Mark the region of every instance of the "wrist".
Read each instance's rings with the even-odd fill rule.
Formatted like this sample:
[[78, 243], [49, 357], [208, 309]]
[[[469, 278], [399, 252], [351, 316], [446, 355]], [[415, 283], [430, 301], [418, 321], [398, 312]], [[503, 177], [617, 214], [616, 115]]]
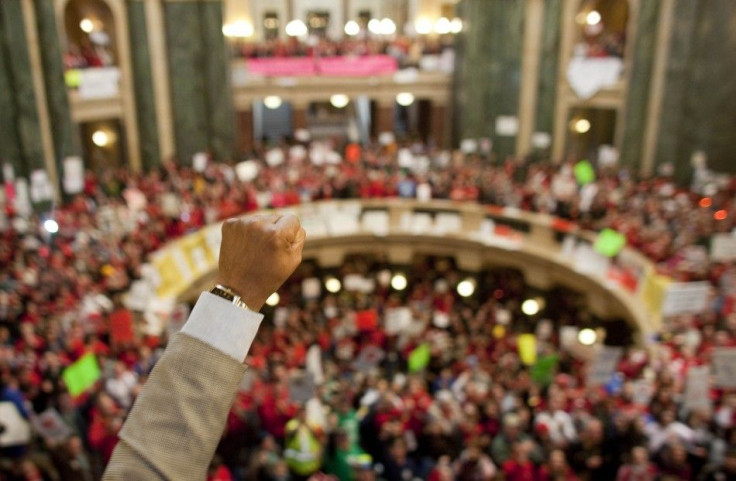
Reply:
[[255, 289], [251, 289], [240, 284], [228, 281], [218, 277], [215, 281], [215, 286], [219, 286], [224, 288], [231, 293], [239, 298], [247, 307], [247, 309], [255, 312], [259, 312], [265, 303], [266, 299], [259, 295]]

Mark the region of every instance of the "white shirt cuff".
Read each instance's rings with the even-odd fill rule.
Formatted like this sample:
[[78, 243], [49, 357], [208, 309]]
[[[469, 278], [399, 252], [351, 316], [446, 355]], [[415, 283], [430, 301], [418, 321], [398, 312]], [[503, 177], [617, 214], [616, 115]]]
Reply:
[[182, 332], [206, 343], [241, 362], [245, 359], [263, 318], [263, 314], [238, 307], [224, 299], [208, 292], [203, 292], [194, 307], [188, 320], [182, 329]]

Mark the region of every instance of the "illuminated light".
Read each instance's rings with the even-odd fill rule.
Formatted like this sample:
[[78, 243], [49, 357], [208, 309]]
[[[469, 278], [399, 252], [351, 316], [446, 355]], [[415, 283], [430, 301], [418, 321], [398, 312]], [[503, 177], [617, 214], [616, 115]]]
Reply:
[[247, 38], [252, 36], [254, 32], [254, 28], [249, 22], [243, 21], [236, 21], [236, 22], [229, 24], [224, 25], [222, 29], [224, 35], [229, 38]]
[[574, 130], [578, 133], [582, 134], [588, 132], [591, 128], [591, 124], [589, 120], [585, 119], [580, 119], [576, 121], [575, 120], [573, 127]]
[[308, 34], [308, 29], [306, 25], [302, 20], [297, 19], [289, 22], [285, 27], [285, 31], [288, 36], [297, 37], [304, 36]]
[[398, 291], [404, 290], [408, 286], [408, 281], [405, 275], [401, 274], [395, 274], [391, 280], [391, 284], [392, 288]]
[[278, 96], [266, 96], [263, 101], [264, 105], [268, 108], [274, 110], [279, 108], [283, 104], [282, 99]]
[[44, 221], [43, 226], [46, 231], [51, 234], [56, 234], [59, 230], [59, 225], [56, 221], [52, 219], [47, 219], [49, 220]]
[[417, 33], [422, 35], [431, 34], [433, 26], [431, 20], [424, 18], [418, 19], [415, 23], [415, 29]]
[[452, 19], [450, 23], [450, 32], [453, 34], [457, 34], [461, 32], [462, 32], [464, 26], [463, 25], [463, 20], [457, 17]]
[[360, 27], [358, 23], [354, 20], [350, 20], [345, 24], [344, 31], [346, 35], [353, 36], [357, 35], [360, 31]]
[[280, 296], [277, 292], [273, 292], [275, 293], [271, 294], [266, 301], [266, 304], [269, 306], [274, 307], [278, 305], [280, 301]]
[[411, 106], [414, 102], [415, 98], [413, 94], [408, 92], [403, 92], [396, 95], [396, 102], [400, 105], [406, 107]]
[[540, 309], [540, 306], [538, 301], [534, 299], [526, 299], [522, 304], [521, 308], [523, 313], [529, 316], [532, 316], [538, 313]]
[[99, 147], [105, 147], [109, 144], [110, 140], [109, 135], [105, 132], [101, 130], [93, 132], [92, 138], [92, 142]]
[[476, 286], [474, 281], [471, 279], [466, 279], [462, 281], [457, 285], [457, 293], [462, 297], [468, 297], [472, 296], [475, 291]]
[[434, 27], [434, 31], [438, 34], [443, 35], [447, 34], [451, 32], [451, 23], [449, 19], [445, 17], [440, 17], [435, 23]]
[[393, 35], [396, 31], [396, 24], [389, 18], [383, 18], [380, 23], [380, 34], [385, 35]]
[[598, 11], [594, 10], [586, 14], [585, 21], [588, 25], [593, 26], [598, 25], [601, 21], [601, 15]]
[[702, 208], [707, 208], [712, 206], [712, 202], [711, 198], [707, 197], [705, 197], [700, 200], [699, 205]]
[[578, 341], [583, 345], [587, 346], [591, 346], [596, 343], [597, 339], [597, 334], [594, 330], [589, 328], [586, 328], [579, 331], [578, 336]]
[[377, 19], [372, 19], [368, 22], [367, 26], [369, 31], [373, 34], [377, 35], [381, 33], [381, 21]]
[[349, 102], [349, 97], [344, 94], [335, 94], [330, 97], [330, 102], [332, 106], [339, 109], [343, 108], [347, 106]]
[[726, 219], [728, 216], [728, 214], [726, 210], [719, 210], [715, 212], [713, 216], [715, 220], [721, 221]]
[[79, 25], [81, 30], [86, 33], [90, 33], [94, 31], [95, 28], [94, 23], [91, 19], [87, 18], [83, 18], [85, 19], [82, 19]]
[[337, 293], [341, 290], [342, 286], [341, 282], [337, 278], [331, 277], [332, 278], [328, 278], [325, 282], [325, 287], [328, 292], [333, 293]]

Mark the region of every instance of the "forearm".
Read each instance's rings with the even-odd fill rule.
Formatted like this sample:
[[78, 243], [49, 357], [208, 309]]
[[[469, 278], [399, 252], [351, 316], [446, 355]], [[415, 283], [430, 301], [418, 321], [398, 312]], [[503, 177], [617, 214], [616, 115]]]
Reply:
[[249, 348], [262, 316], [239, 309], [218, 298], [205, 294], [196, 307], [182, 333], [176, 335], [154, 369], [120, 433], [120, 441], [103, 479], [110, 480], [144, 479], [177, 480], [200, 480], [205, 478], [207, 468], [225, 427], [227, 416], [246, 368], [242, 362]]

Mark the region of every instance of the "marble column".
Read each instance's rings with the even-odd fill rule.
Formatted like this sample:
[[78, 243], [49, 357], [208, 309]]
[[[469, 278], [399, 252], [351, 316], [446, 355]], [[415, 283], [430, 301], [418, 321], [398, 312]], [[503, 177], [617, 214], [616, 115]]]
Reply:
[[43, 48], [39, 48], [43, 67], [45, 89], [50, 121], [52, 125], [51, 131], [57, 163], [58, 165], [65, 157], [81, 155], [81, 148], [78, 130], [72, 121], [67, 89], [64, 77], [63, 55], [61, 51], [54, 4], [53, 0], [34, 0], [39, 41]]
[[139, 143], [142, 163], [145, 170], [160, 165], [161, 161], [157, 123], [157, 116], [151, 66], [151, 56], [149, 46], [145, 7], [144, 2], [137, 0], [129, 0], [127, 5], [128, 17], [128, 26], [130, 35], [133, 82], [136, 98], [136, 111], [138, 122]]
[[13, 118], [15, 126], [14, 130], [20, 155], [18, 159], [9, 159], [17, 166], [16, 175], [26, 175], [35, 169], [45, 169], [43, 145], [40, 138], [41, 127], [34, 89], [34, 85], [22, 7], [20, 0], [1, 0], [0, 5], [0, 31], [4, 60], [4, 64], [7, 68], [7, 77], [11, 86], [10, 91], [15, 114]]
[[168, 60], [177, 155], [180, 163], [191, 165], [192, 156], [196, 153], [208, 149], [208, 114], [206, 84], [203, 72], [205, 68], [204, 58], [207, 53], [201, 40], [200, 10], [197, 2], [180, 2], [170, 1], [165, 3], [166, 40], [168, 52]]
[[204, 1], [199, 4], [200, 12], [202, 41], [204, 48], [204, 69], [207, 105], [209, 146], [215, 158], [222, 160], [231, 159], [234, 150], [235, 134], [235, 115], [229, 62], [230, 58], [227, 46], [222, 32], [223, 20], [223, 2], [219, 0], [213, 1]]
[[[14, 88], [13, 89], [11, 67], [3, 44], [5, 39], [0, 37], [0, 165], [7, 163], [13, 167], [16, 175], [27, 175], [22, 159], [21, 148], [19, 141], [17, 128], [17, 111], [15, 103]], [[2, 9], [0, 9], [0, 25], [4, 25]]]
[[557, 93], [558, 63], [559, 64], [562, 0], [545, 0], [545, 7], [539, 71], [537, 110], [535, 132], [548, 133], [551, 137], [554, 130], [555, 104]]
[[464, 116], [461, 137], [491, 137], [494, 142], [494, 151], [500, 159], [515, 153], [515, 136], [500, 136], [495, 131], [495, 121], [500, 116], [518, 117], [525, 1], [489, 0], [465, 0], [462, 10], [466, 27], [464, 34], [463, 71], [462, 85], [466, 88], [461, 97], [461, 108], [464, 112]]
[[374, 135], [377, 136], [384, 132], [394, 132], [394, 106], [393, 102], [388, 102], [384, 103], [377, 100], [374, 112], [375, 118], [373, 123], [374, 127]]
[[255, 145], [253, 126], [253, 114], [252, 110], [238, 111], [237, 114], [238, 128], [236, 137], [238, 145], [238, 154], [243, 155], [247, 155], [254, 149]]
[[620, 156], [620, 165], [635, 167], [639, 164], [641, 157], [647, 117], [647, 101], [651, 93], [650, 89], [658, 31], [660, 4], [660, 0], [648, 0], [640, 3], [636, 39], [634, 39], [632, 69], [626, 102], [625, 115], [625, 127]]
[[299, 105], [294, 104], [292, 113], [293, 119], [293, 126], [294, 130], [301, 129], [307, 129], [308, 127], [307, 111], [305, 106]]

